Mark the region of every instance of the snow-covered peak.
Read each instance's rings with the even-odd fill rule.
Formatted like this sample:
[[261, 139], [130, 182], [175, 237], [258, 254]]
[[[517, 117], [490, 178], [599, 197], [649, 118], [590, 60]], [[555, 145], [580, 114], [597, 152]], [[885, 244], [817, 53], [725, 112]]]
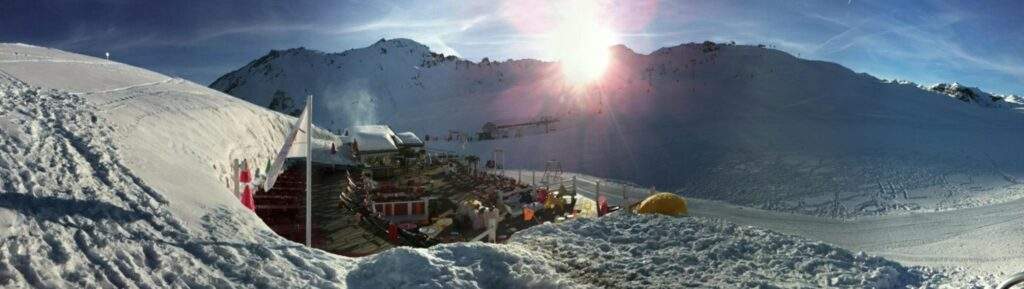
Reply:
[[918, 84], [912, 81], [903, 79], [883, 79], [882, 82], [896, 84], [903, 85], [907, 85], [916, 87], [920, 87]]
[[964, 102], [977, 104], [986, 107], [1014, 107], [1020, 105], [1015, 96], [1012, 102], [1007, 100], [1005, 96], [994, 95], [983, 91], [976, 87], [969, 87], [956, 82], [950, 84], [944, 83], [939, 83], [926, 88], [929, 90], [945, 94]]
[[373, 44], [371, 47], [378, 48], [409, 48], [417, 50], [424, 52], [428, 52], [431, 50], [427, 46], [413, 40], [405, 38], [398, 38], [388, 39], [382, 38]]
[[1019, 105], [1024, 105], [1024, 97], [1016, 95], [997, 95], [997, 97], [1002, 97], [1005, 102], [1014, 104]]

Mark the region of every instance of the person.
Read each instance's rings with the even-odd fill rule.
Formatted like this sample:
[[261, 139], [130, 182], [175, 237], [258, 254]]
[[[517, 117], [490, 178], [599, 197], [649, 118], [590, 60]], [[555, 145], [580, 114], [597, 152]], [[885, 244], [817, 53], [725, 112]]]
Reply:
[[485, 216], [484, 212], [485, 208], [481, 208], [476, 210], [475, 210], [473, 214], [470, 216], [472, 220], [472, 226], [473, 230], [479, 230], [483, 228], [484, 228], [485, 224], [484, 218]]
[[571, 191], [571, 192], [564, 189], [564, 185], [560, 188], [570, 196], [570, 201], [568, 205], [568, 209], [572, 214], [576, 214], [576, 210], [575, 209], [577, 200], [576, 196], [576, 192], [575, 190]]
[[604, 195], [600, 195], [598, 198], [598, 204], [597, 213], [599, 217], [603, 216], [608, 213], [609, 209], [609, 205], [608, 204], [607, 199]]
[[533, 199], [529, 191], [524, 191], [520, 193], [519, 203], [525, 204], [532, 203], [533, 201]]
[[545, 199], [544, 204], [545, 209], [557, 215], [559, 211], [556, 211], [558, 197], [553, 193], [547, 195]]
[[393, 243], [397, 243], [398, 239], [398, 227], [394, 223], [390, 222], [387, 228], [387, 233], [389, 241]]
[[564, 214], [566, 211], [566, 204], [565, 199], [561, 197], [561, 193], [560, 192], [556, 198], [555, 196], [555, 210], [556, 214]]
[[523, 209], [523, 220], [526, 222], [532, 221], [534, 218], [535, 211], [529, 206], [525, 206], [524, 204]]

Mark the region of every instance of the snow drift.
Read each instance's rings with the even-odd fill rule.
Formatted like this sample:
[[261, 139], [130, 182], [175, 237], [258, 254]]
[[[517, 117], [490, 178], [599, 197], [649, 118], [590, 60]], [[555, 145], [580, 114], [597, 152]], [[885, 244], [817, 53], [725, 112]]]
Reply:
[[[822, 243], [810, 242], [801, 239], [747, 226], [739, 226], [721, 221], [702, 218], [674, 218], [655, 215], [617, 215], [590, 221], [569, 222], [563, 225], [542, 225], [517, 235], [513, 242], [536, 248], [553, 259], [562, 260], [557, 267], [560, 273], [587, 281], [602, 288], [661, 288], [682, 287], [705, 288], [749, 288], [770, 287], [793, 288], [818, 287], [849, 288], [887, 288], [921, 286], [947, 280], [926, 269], [907, 268], [894, 262], [860, 253], [854, 253]], [[636, 258], [643, 258], [645, 262], [636, 262]]]
[[[504, 149], [508, 168], [541, 168], [546, 160], [561, 160], [564, 170], [629, 181], [693, 196], [764, 208], [838, 217], [963, 208], [1012, 200], [1024, 193], [1024, 157], [1018, 150], [1024, 143], [1024, 136], [1016, 132], [1024, 127], [1024, 120], [1013, 96], [1003, 97], [967, 89], [926, 89], [913, 84], [885, 81], [827, 62], [802, 60], [780, 51], [752, 46], [697, 43], [663, 48], [646, 55], [636, 53], [623, 46], [614, 46], [608, 72], [593, 85], [582, 87], [565, 84], [557, 63], [528, 60], [472, 62], [431, 52], [427, 47], [407, 39], [394, 39], [339, 53], [325, 53], [301, 48], [272, 52], [213, 82], [211, 87], [262, 106], [310, 94], [318, 95], [319, 124], [334, 129], [371, 122], [380, 122], [431, 137], [431, 145], [490, 157], [492, 148]], [[509, 139], [465, 143], [444, 141], [452, 134], [475, 136], [487, 122], [503, 125], [525, 123], [543, 119], [557, 119], [547, 133], [508, 131]]]
[[[226, 187], [217, 168], [244, 154], [231, 144], [272, 144], [275, 120], [285, 119], [196, 85], [125, 65], [57, 51], [21, 45], [2, 45], [0, 51], [4, 61], [0, 66], [0, 213], [4, 227], [0, 234], [0, 288], [187, 288], [302, 287], [344, 288], [341, 277], [352, 261], [300, 246], [276, 236], [254, 215], [244, 210]], [[246, 124], [263, 124], [248, 130]]]

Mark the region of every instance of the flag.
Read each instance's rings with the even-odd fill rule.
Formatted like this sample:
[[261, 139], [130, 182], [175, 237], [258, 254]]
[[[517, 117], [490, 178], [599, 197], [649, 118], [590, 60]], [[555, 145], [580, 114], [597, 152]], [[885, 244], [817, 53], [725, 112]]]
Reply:
[[304, 135], [309, 129], [309, 111], [311, 106], [307, 104], [292, 129], [286, 137], [283, 145], [274, 160], [271, 166], [267, 171], [267, 179], [263, 186], [264, 191], [269, 191], [273, 186], [283, 169], [284, 163], [288, 156], [300, 154], [305, 157], [305, 149], [303, 146], [299, 153], [292, 153], [294, 144], [298, 143], [298, 147], [305, 144], [306, 137], [299, 138], [300, 135]]
[[253, 211], [255, 210], [255, 207], [251, 182], [252, 182], [252, 177], [247, 160], [243, 160], [242, 170], [239, 175], [239, 181], [243, 187], [243, 190], [240, 196], [240, 199], [243, 205]]
[[263, 176], [262, 180], [265, 184], [267, 176], [270, 172], [272, 169], [273, 164], [271, 159], [267, 159], [266, 163], [263, 170]]
[[252, 187], [248, 184], [246, 184], [243, 190], [241, 197], [241, 201], [244, 206], [249, 209], [253, 211], [255, 211], [255, 205], [253, 196]]

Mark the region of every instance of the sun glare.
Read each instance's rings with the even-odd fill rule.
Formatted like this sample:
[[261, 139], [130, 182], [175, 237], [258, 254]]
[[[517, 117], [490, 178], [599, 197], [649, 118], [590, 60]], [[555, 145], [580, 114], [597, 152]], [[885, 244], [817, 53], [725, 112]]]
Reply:
[[614, 34], [609, 28], [601, 16], [601, 10], [597, 1], [568, 1], [563, 7], [558, 7], [560, 16], [556, 25], [549, 34], [550, 44], [549, 50], [555, 59], [560, 62], [561, 68], [566, 80], [574, 84], [587, 84], [601, 77], [604, 73], [609, 63], [609, 47], [615, 43]]

